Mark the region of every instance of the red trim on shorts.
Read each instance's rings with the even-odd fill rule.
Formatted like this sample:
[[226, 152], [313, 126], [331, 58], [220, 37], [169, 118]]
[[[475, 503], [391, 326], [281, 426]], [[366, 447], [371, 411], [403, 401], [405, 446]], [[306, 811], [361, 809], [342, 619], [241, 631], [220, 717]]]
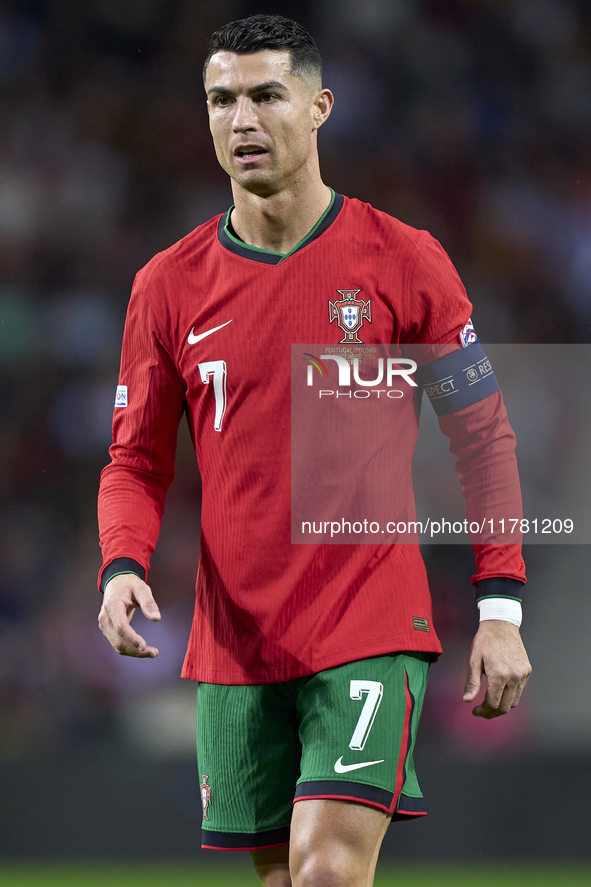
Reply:
[[231, 852], [236, 851], [252, 851], [272, 848], [276, 847], [289, 845], [290, 841], [285, 841], [279, 843], [260, 846], [244, 847], [225, 847], [203, 844], [201, 844], [201, 849], [210, 849], [220, 851], [227, 851]]
[[405, 669], [405, 691], [406, 703], [403, 727], [398, 764], [395, 785], [392, 802], [390, 808], [387, 812], [394, 813], [404, 782], [404, 772], [409, 745], [411, 716], [413, 709], [413, 700], [410, 693], [408, 675]]
[[382, 810], [386, 812], [392, 812], [387, 806], [356, 796], [329, 794], [316, 794], [314, 795], [294, 797], [293, 803], [304, 800], [323, 799], [330, 799], [351, 801]]

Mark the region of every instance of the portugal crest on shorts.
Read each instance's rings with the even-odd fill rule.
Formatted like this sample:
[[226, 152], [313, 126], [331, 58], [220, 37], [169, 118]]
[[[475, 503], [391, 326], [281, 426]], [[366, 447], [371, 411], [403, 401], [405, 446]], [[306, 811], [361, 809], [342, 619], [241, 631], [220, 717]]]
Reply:
[[356, 298], [360, 290], [337, 290], [343, 299], [333, 302], [329, 301], [329, 320], [331, 324], [335, 319], [345, 335], [340, 343], [363, 343], [357, 334], [366, 318], [371, 324], [371, 310], [370, 299], [366, 302]]
[[207, 809], [211, 799], [211, 787], [207, 783], [209, 776], [205, 775], [202, 775], [202, 782], [200, 788], [201, 799], [203, 811], [203, 820], [209, 820], [209, 817], [207, 815]]

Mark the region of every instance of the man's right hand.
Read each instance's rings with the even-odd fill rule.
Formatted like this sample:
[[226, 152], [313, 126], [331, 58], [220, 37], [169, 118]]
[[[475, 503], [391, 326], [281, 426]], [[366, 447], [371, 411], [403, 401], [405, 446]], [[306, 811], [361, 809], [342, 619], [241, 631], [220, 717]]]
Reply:
[[155, 658], [159, 653], [158, 649], [147, 645], [144, 639], [134, 631], [130, 623], [135, 610], [139, 607], [146, 618], [152, 621], [159, 621], [162, 616], [152, 594], [150, 587], [136, 575], [131, 573], [114, 576], [106, 585], [103, 603], [98, 619], [100, 629], [118, 654], [140, 658]]

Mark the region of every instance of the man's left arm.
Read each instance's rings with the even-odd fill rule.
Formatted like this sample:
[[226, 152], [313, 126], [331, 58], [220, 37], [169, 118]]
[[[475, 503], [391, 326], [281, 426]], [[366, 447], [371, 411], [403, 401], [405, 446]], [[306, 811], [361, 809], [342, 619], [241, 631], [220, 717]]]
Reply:
[[491, 718], [517, 704], [531, 670], [519, 633], [521, 617], [521, 594], [525, 580], [525, 569], [521, 553], [521, 534], [510, 531], [520, 530], [522, 514], [521, 494], [515, 454], [515, 436], [509, 423], [501, 392], [489, 360], [478, 340], [470, 319], [471, 306], [458, 274], [442, 247], [428, 235], [422, 236], [410, 280], [408, 305], [412, 315], [401, 340], [419, 364], [417, 379], [426, 392], [438, 416], [441, 429], [450, 439], [450, 449], [457, 457], [456, 465], [466, 504], [466, 515], [470, 525], [475, 554], [476, 570], [471, 582], [476, 586], [481, 623], [473, 644], [464, 699], [470, 703], [477, 695], [482, 675], [486, 675], [488, 686], [485, 701], [474, 709], [475, 715]]
[[[491, 387], [467, 384], [466, 374], [457, 368], [472, 364], [463, 348], [445, 359], [446, 370], [452, 370], [457, 381], [458, 397], [450, 398], [447, 404], [434, 403], [442, 430], [450, 441], [450, 449], [457, 457], [456, 466], [466, 504], [466, 514], [471, 527], [479, 526], [478, 532], [472, 534], [477, 569], [473, 577], [480, 614], [480, 625], [472, 646], [463, 701], [473, 702], [479, 692], [482, 676], [486, 676], [487, 689], [484, 701], [472, 710], [476, 716], [492, 718], [505, 713], [517, 705], [532, 669], [520, 636], [522, 590], [525, 582], [525, 570], [521, 552], [521, 534], [510, 531], [519, 528], [522, 516], [521, 494], [515, 452], [515, 436], [509, 423], [501, 392], [491, 372], [487, 384]], [[484, 397], [478, 395], [482, 386]]]

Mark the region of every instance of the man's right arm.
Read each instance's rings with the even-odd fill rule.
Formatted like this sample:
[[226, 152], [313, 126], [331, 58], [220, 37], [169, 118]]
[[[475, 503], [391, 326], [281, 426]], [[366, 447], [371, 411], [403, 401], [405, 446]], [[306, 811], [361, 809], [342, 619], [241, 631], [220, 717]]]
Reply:
[[113, 420], [113, 444], [110, 449], [111, 462], [102, 472], [98, 503], [98, 514], [103, 563], [99, 577], [99, 588], [106, 593], [100, 621], [103, 632], [118, 651], [126, 655], [156, 655], [129, 626], [132, 613], [139, 606], [149, 618], [155, 604], [146, 582], [151, 556], [159, 534], [166, 492], [173, 477], [177, 433], [185, 402], [185, 386], [171, 355], [172, 349], [162, 322], [155, 317], [146, 284], [149, 266], [136, 277], [128, 311], [123, 340], [118, 391]]

